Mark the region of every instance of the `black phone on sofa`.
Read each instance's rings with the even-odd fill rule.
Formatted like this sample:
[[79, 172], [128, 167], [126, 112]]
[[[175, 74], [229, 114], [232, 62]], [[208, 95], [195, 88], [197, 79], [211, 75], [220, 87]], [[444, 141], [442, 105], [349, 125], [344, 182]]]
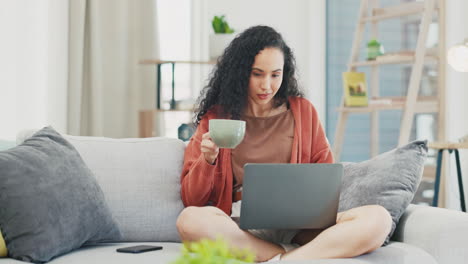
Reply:
[[141, 253], [151, 251], [160, 250], [164, 247], [160, 246], [156, 246], [142, 245], [136, 245], [138, 246], [133, 246], [121, 248], [119, 248], [116, 250], [117, 252], [126, 253]]

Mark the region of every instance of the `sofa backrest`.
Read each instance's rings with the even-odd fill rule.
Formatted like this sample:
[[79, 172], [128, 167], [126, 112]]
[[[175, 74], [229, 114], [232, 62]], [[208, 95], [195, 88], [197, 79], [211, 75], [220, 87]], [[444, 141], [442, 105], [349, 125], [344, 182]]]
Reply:
[[[123, 236], [122, 240], [117, 242], [132, 241], [142, 242], [147, 241], [160, 242], [164, 241], [173, 242], [180, 242], [176, 227], [176, 218], [184, 207], [180, 197], [180, 177], [182, 168], [185, 145], [181, 140], [170, 138], [148, 138], [116, 139], [97, 137], [87, 137], [62, 135], [75, 147], [95, 176], [103, 191], [112, 213], [118, 223]], [[26, 138], [32, 135], [34, 131], [27, 131], [19, 134], [16, 143], [20, 143]]]
[[65, 136], [76, 148], [81, 155], [85, 162], [94, 173], [104, 193], [110, 208], [118, 223], [123, 236], [122, 241], [167, 241], [180, 242], [179, 237], [175, 226], [177, 217], [183, 208], [183, 204], [180, 197], [180, 178], [183, 162], [185, 144], [177, 139], [166, 138], [120, 139], [89, 137]]

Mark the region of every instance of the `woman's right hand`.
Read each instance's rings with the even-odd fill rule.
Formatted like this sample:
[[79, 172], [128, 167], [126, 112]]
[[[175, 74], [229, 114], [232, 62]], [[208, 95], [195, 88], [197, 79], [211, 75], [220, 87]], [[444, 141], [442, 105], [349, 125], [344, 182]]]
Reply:
[[201, 151], [204, 155], [205, 160], [210, 164], [214, 164], [219, 152], [219, 148], [212, 140], [210, 136], [209, 132], [206, 133], [202, 135], [201, 147]]

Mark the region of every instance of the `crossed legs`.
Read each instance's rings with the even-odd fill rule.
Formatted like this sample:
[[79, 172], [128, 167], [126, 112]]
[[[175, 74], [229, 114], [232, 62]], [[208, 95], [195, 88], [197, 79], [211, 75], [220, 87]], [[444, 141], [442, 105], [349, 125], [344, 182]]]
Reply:
[[241, 229], [239, 227], [230, 217], [221, 210], [215, 207], [210, 206], [202, 207], [193, 207], [192, 206], [184, 209], [179, 216], [176, 223], [179, 234], [183, 241], [196, 241], [205, 238], [216, 239], [218, 235], [222, 235], [232, 247], [242, 249], [248, 249], [255, 253], [257, 261], [266, 261], [279, 254], [284, 253], [284, 249], [278, 245], [258, 238], [248, 232]]
[[293, 242], [302, 246], [286, 253], [281, 246], [258, 238], [246, 231], [240, 229], [236, 223], [226, 214], [221, 210], [215, 207], [187, 207], [180, 214], [177, 221], [177, 227], [182, 240], [195, 241], [205, 238], [215, 239], [218, 235], [222, 235], [233, 247], [248, 249], [256, 254], [256, 261], [265, 261], [283, 252], [282, 259], [289, 260], [333, 258], [346, 258], [356, 256], [373, 251], [382, 245], [391, 228], [392, 223], [390, 214], [383, 207], [376, 205], [369, 205], [352, 209], [338, 214], [337, 224], [322, 231], [312, 230], [303, 230], [294, 237]]
[[331, 258], [348, 258], [358, 256], [372, 251], [380, 247], [384, 242], [391, 229], [392, 223], [391, 216], [385, 208], [375, 205], [369, 205], [351, 209], [338, 214], [337, 219], [337, 224], [328, 228], [317, 234], [317, 232], [305, 230], [299, 233], [292, 241], [302, 246], [289, 252], [282, 256], [282, 259], [289, 260], [314, 259]]

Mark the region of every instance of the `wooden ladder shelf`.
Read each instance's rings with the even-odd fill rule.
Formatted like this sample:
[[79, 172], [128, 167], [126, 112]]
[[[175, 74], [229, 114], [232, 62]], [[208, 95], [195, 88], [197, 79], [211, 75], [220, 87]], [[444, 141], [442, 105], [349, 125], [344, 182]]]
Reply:
[[[370, 104], [366, 107], [347, 107], [343, 96], [340, 107], [337, 109], [339, 113], [334, 142], [333, 149], [336, 160], [340, 160], [344, 138], [346, 123], [350, 114], [357, 113], [371, 113], [371, 127], [370, 150], [371, 156], [376, 156], [379, 152], [379, 111], [399, 109], [403, 111], [400, 127], [400, 133], [397, 146], [405, 145], [409, 140], [413, 121], [415, 113], [438, 113], [438, 140], [444, 140], [445, 136], [444, 124], [444, 94], [445, 70], [444, 66], [445, 60], [444, 29], [445, 25], [444, 8], [444, 0], [428, 0], [403, 3], [396, 6], [386, 7], [378, 7], [378, 0], [361, 0], [359, 15], [353, 41], [350, 59], [346, 71], [356, 71], [356, 67], [371, 67], [370, 80], [370, 94], [373, 100], [369, 101], [386, 102], [382, 104]], [[388, 19], [403, 17], [417, 14], [421, 14], [421, 21], [415, 50], [408, 55], [391, 57], [379, 59], [366, 61], [359, 61], [359, 48], [362, 41], [366, 24], [370, 22], [372, 38], [378, 39], [378, 22]], [[379, 66], [388, 64], [407, 64], [412, 65], [411, 73], [406, 96], [398, 97], [379, 97]], [[430, 63], [438, 63], [439, 73], [437, 96], [418, 96], [423, 69], [424, 65]], [[426, 44], [430, 24], [436, 13], [439, 23], [439, 43], [437, 49], [427, 49]]]

